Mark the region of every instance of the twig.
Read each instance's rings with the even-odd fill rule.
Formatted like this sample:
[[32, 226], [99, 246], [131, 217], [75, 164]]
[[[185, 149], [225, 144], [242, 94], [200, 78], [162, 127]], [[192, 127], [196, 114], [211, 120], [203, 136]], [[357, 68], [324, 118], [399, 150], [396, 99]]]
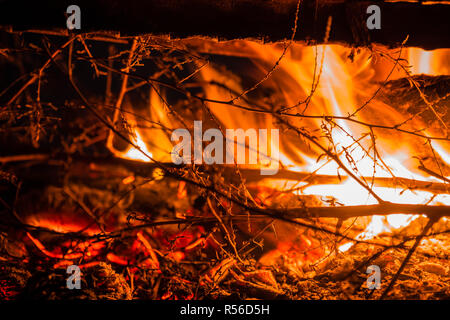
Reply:
[[351, 206], [333, 207], [318, 207], [296, 208], [291, 208], [283, 210], [275, 210], [281, 216], [292, 218], [319, 217], [330, 217], [348, 219], [348, 218], [357, 217], [377, 215], [400, 214], [424, 214], [431, 218], [439, 218], [445, 216], [450, 216], [450, 207], [448, 206], [420, 205], [422, 204], [404, 204], [388, 202], [381, 203], [383, 204]]

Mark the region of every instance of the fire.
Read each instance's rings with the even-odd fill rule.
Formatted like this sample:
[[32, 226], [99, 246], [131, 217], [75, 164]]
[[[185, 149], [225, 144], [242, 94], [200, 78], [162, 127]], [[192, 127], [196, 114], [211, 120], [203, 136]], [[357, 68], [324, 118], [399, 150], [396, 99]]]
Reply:
[[[371, 221], [364, 231], [355, 237], [356, 240], [368, 240], [372, 239], [376, 236], [384, 232], [390, 232], [407, 226], [413, 221], [417, 219], [419, 215], [393, 214], [392, 215], [382, 216], [373, 216]], [[353, 242], [348, 242], [338, 247], [339, 251], [344, 252], [348, 250], [353, 246]]]
[[125, 153], [121, 155], [123, 158], [135, 160], [146, 161], [148, 162], [150, 160], [144, 155], [146, 154], [152, 158], [152, 154], [148, 149], [146, 144], [137, 130], [135, 132], [136, 138], [133, 140], [135, 140], [135, 144], [142, 150], [140, 151], [136, 148], [131, 146]]
[[439, 49], [431, 51], [427, 51], [419, 48], [408, 48], [408, 61], [411, 66], [411, 70], [412, 74], [442, 75], [450, 75], [450, 67], [449, 63], [448, 50], [444, 49]]
[[[383, 103], [371, 98], [380, 85], [379, 81], [387, 76], [391, 67], [393, 68], [392, 78], [405, 77], [404, 72], [389, 59], [380, 71], [378, 57], [367, 49], [354, 55], [351, 49], [336, 45], [321, 45], [316, 47], [293, 44], [274, 71], [260, 86], [264, 88], [275, 88], [282, 93], [279, 97], [292, 115], [296, 113], [312, 116], [332, 115], [341, 118], [328, 123], [322, 118], [307, 119], [292, 118], [294, 124], [308, 128], [310, 132], [328, 130], [329, 135], [319, 137], [320, 144], [333, 149], [343, 164], [347, 167], [383, 200], [397, 203], [450, 205], [450, 196], [446, 194], [435, 195], [431, 192], [371, 185], [371, 178], [404, 178], [425, 182], [443, 182], [437, 178], [426, 175], [418, 169], [413, 157], [432, 157], [429, 150], [424, 152], [423, 141], [416, 137], [393, 130], [377, 130], [371, 133], [368, 127], [353, 123], [344, 118], [352, 114], [356, 121], [393, 126], [406, 120], [405, 130], [414, 131], [423, 126], [419, 119], [408, 120], [406, 115]], [[363, 186], [352, 179], [333, 161], [324, 157], [316, 161], [322, 152], [315, 147], [303, 143], [295, 136], [280, 137], [280, 160], [284, 166], [293, 171], [342, 176], [344, 181], [339, 184], [307, 185], [295, 191], [299, 195], [312, 195], [320, 197], [333, 197], [340, 205], [366, 205], [378, 202]], [[275, 119], [272, 115], [250, 112], [211, 101], [215, 100], [230, 101], [230, 91], [243, 92], [246, 88], [235, 74], [242, 70], [231, 70], [228, 75], [212, 65], [201, 68], [196, 76], [204, 83], [222, 82], [227, 88], [207, 84], [202, 88], [209, 102], [205, 102], [213, 114], [225, 128], [270, 128], [275, 126]], [[427, 51], [415, 48], [404, 49], [403, 57], [409, 59], [411, 74], [450, 74], [450, 64], [448, 60], [448, 50]], [[244, 44], [255, 53], [250, 61], [253, 65], [243, 76], [261, 73], [259, 80], [280, 56], [283, 49], [280, 45], [269, 45], [248, 41]], [[364, 231], [355, 238], [362, 240], [370, 239], [381, 233], [405, 227], [420, 216], [399, 214], [384, 216], [374, 216]], [[450, 164], [450, 156], [444, 143], [432, 140], [431, 144], [437, 157], [444, 163]], [[132, 148], [120, 155], [125, 158], [149, 161], [138, 150]], [[163, 104], [152, 104], [152, 114], [163, 118], [168, 127], [171, 123], [163, 111]], [[145, 152], [151, 155], [154, 148], [148, 149], [140, 134], [136, 131], [136, 144]], [[284, 180], [285, 187], [289, 188], [299, 183]], [[342, 251], [348, 250], [353, 244], [347, 243], [338, 248]], [[275, 188], [280, 186], [276, 181], [266, 182]], [[238, 100], [243, 106], [253, 107], [244, 101]], [[376, 155], [372, 142], [376, 137]], [[309, 105], [296, 103], [309, 100]], [[306, 100], [312, 87], [315, 91]], [[365, 107], [358, 110], [366, 101], [370, 101]]]

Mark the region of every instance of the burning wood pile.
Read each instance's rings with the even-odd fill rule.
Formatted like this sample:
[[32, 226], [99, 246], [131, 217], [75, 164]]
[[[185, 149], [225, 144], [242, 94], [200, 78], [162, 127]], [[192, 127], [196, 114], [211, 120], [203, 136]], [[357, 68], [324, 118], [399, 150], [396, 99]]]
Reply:
[[358, 48], [328, 43], [334, 20], [328, 18], [323, 43], [314, 45], [294, 41], [296, 29], [289, 41], [270, 43], [248, 40], [217, 41], [210, 38], [171, 39], [162, 35], [121, 36], [104, 33], [17, 32], [3, 29], [0, 34], [0, 144], [0, 298], [91, 299], [425, 299], [450, 299], [450, 208], [450, 49], [426, 50], [408, 45], [408, 38], [395, 49], [375, 44]]

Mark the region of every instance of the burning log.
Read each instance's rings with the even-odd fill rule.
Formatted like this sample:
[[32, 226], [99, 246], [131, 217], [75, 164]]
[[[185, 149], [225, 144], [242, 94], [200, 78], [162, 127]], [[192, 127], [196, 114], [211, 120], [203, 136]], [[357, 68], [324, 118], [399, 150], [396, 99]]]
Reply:
[[[197, 35], [227, 39], [261, 38], [265, 41], [278, 41], [291, 38], [298, 0], [278, 1], [269, 1], [249, 0], [212, 2], [207, 0], [149, 1], [130, 0], [126, 1], [98, 1], [78, 1], [82, 14], [82, 28], [83, 32], [118, 31], [124, 35], [150, 34], [169, 35], [175, 38], [183, 38]], [[450, 29], [448, 20], [450, 5], [435, 3], [427, 4], [428, 1], [400, 2], [395, 1], [376, 1], [381, 10], [381, 29], [369, 30], [366, 25], [367, 9], [374, 2], [366, 1], [325, 0], [317, 1], [300, 1], [298, 26], [293, 40], [302, 41], [324, 42], [329, 16], [333, 19], [328, 41], [332, 43], [342, 43], [359, 46], [371, 43], [378, 43], [390, 46], [399, 46], [409, 34], [408, 45], [429, 49], [450, 47], [446, 29]], [[56, 0], [25, 4], [21, 1], [6, 1], [1, 12], [0, 19], [3, 25], [13, 25], [15, 30], [40, 29], [64, 29], [66, 25], [65, 11], [70, 3]]]
[[428, 107], [426, 103], [416, 87], [410, 84], [412, 82], [416, 83], [418, 87], [426, 96], [429, 101], [436, 101], [434, 108], [436, 113], [438, 113], [440, 118], [445, 124], [450, 124], [450, 95], [447, 93], [450, 86], [450, 76], [443, 75], [441, 76], [415, 75], [410, 78], [405, 78], [389, 81], [382, 89], [379, 99], [397, 108], [414, 115], [419, 115], [422, 120], [429, 126], [433, 125], [436, 120], [435, 114]]

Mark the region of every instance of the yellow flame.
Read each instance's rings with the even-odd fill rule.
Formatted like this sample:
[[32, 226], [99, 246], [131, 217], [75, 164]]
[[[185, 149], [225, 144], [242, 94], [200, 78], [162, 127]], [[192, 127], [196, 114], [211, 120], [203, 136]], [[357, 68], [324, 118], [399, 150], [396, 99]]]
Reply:
[[133, 147], [130, 147], [122, 156], [123, 158], [135, 160], [146, 161], [146, 162], [151, 161], [141, 152], [142, 151], [149, 156], [152, 157], [152, 153], [148, 150], [146, 143], [143, 140], [141, 136], [138, 131], [135, 131], [136, 139], [134, 139], [135, 141], [136, 146], [138, 146], [141, 150], [140, 152], [137, 148]]

